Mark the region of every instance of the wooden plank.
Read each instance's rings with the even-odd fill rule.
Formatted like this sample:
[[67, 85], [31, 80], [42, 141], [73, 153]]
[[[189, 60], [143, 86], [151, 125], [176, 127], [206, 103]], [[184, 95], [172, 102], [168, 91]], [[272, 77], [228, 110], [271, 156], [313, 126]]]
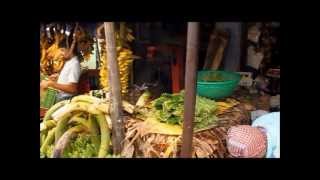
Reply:
[[216, 32], [217, 31], [213, 30], [210, 36], [209, 42], [207, 50], [206, 57], [204, 63], [203, 69], [210, 69], [211, 65], [212, 65], [212, 61], [214, 57], [215, 53], [217, 50], [219, 46], [220, 42], [220, 41], [216, 36]]
[[219, 67], [222, 61], [225, 48], [226, 48], [229, 37], [228, 33], [222, 30], [218, 29], [214, 29], [211, 35], [210, 36], [209, 44], [208, 47], [205, 61], [203, 69], [210, 69], [217, 70]]

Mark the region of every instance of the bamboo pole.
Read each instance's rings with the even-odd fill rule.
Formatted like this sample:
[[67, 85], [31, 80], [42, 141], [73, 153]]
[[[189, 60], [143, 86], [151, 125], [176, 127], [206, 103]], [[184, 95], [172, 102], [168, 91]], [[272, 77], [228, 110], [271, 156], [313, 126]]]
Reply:
[[196, 94], [195, 90], [196, 86], [196, 76], [198, 56], [199, 23], [195, 22], [189, 22], [188, 25], [187, 44], [186, 61], [185, 84], [184, 107], [184, 115], [182, 141], [182, 146], [181, 157], [186, 158], [192, 158], [192, 151], [193, 129], [193, 123], [195, 110]]
[[114, 23], [112, 22], [105, 22], [104, 24], [106, 43], [107, 58], [105, 59], [108, 59], [107, 63], [108, 69], [111, 94], [111, 109], [112, 131], [112, 136], [113, 152], [116, 154], [120, 154], [122, 149], [123, 144], [122, 144], [124, 137], [124, 129], [122, 117], [121, 94], [119, 69], [117, 59], [114, 28]]

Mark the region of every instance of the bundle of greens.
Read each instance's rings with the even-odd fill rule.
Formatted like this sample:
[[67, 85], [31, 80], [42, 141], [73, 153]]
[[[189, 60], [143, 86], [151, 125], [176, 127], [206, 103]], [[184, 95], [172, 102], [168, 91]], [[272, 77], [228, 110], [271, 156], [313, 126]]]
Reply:
[[[184, 101], [184, 90], [179, 93], [175, 94], [169, 94], [165, 93], [161, 95], [158, 99], [156, 99], [152, 102], [153, 110], [152, 108], [153, 113], [160, 122], [171, 124], [177, 124], [182, 125], [183, 121]], [[195, 125], [195, 129], [200, 129], [215, 124], [217, 119], [215, 115], [215, 112], [217, 108], [216, 101], [208, 99], [203, 97], [197, 96], [196, 98], [195, 119], [194, 121]]]
[[99, 154], [97, 154], [98, 150], [98, 147], [94, 145], [95, 144], [91, 142], [92, 137], [91, 139], [90, 135], [83, 134], [79, 134], [77, 138], [73, 141], [71, 142], [69, 148], [68, 146], [64, 152], [64, 157], [73, 158], [88, 158], [95, 157]]
[[[90, 141], [92, 140], [91, 135], [85, 134], [79, 134], [75, 139], [70, 142], [70, 143], [66, 148], [63, 153], [63, 158], [90, 158], [95, 157], [97, 156], [98, 148], [98, 147], [94, 145], [95, 144]], [[54, 147], [53, 143], [52, 145], [48, 146], [48, 147], [45, 153], [40, 153], [40, 157], [44, 158], [46, 157], [51, 158], [53, 153]]]
[[[68, 146], [64, 152], [64, 157], [67, 158], [94, 158], [98, 156], [98, 153], [99, 147], [96, 146], [92, 141], [92, 135], [84, 134], [79, 134], [75, 140], [70, 143], [69, 148]], [[106, 154], [105, 158], [122, 158], [121, 155], [116, 155], [111, 153], [112, 150], [108, 150], [110, 151]]]

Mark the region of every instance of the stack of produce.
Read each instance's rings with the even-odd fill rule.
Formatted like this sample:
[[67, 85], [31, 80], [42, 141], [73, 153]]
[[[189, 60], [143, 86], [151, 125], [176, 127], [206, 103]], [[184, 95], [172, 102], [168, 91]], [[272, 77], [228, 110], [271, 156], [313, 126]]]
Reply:
[[[133, 58], [133, 54], [129, 47], [127, 43], [133, 41], [134, 39], [132, 35], [132, 30], [126, 27], [125, 28], [125, 39], [121, 39], [118, 30], [116, 33], [117, 56], [117, 58], [119, 69], [120, 77], [121, 91], [123, 95], [124, 95], [128, 93], [129, 78], [129, 71], [131, 64], [132, 66]], [[110, 89], [109, 88], [109, 82], [108, 71], [106, 62], [107, 54], [106, 49], [106, 45], [104, 39], [99, 39], [100, 53], [100, 83], [102, 87], [106, 90]]]
[[[128, 120], [126, 124], [126, 135], [124, 147], [122, 155], [126, 157], [155, 157], [159, 158], [174, 157], [178, 157], [181, 150], [181, 141], [183, 117], [183, 93], [175, 94], [164, 94], [159, 98], [149, 102], [150, 95], [144, 93], [137, 102], [141, 104], [138, 106], [136, 105], [135, 116]], [[223, 102], [216, 102], [212, 100], [197, 96], [195, 116], [195, 125], [193, 141], [193, 157], [214, 158], [222, 158], [227, 156], [227, 151], [225, 147], [225, 138], [228, 128], [229, 127], [221, 126], [220, 119], [221, 115], [231, 112], [237, 105], [236, 100], [231, 100]]]
[[[40, 157], [51, 157], [55, 158], [64, 157], [86, 158], [97, 157], [101, 158], [110, 157], [111, 152], [110, 147], [111, 143], [110, 138], [110, 128], [112, 128], [111, 121], [109, 115], [109, 101], [86, 95], [75, 96], [71, 101], [69, 100], [61, 101], [50, 108], [43, 119], [43, 121], [40, 125]], [[134, 106], [124, 101], [123, 104], [123, 109], [132, 114]]]

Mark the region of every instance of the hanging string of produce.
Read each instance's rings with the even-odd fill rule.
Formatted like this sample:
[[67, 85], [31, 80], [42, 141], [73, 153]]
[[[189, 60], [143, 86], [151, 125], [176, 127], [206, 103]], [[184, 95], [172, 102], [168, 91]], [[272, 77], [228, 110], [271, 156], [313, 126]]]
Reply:
[[[128, 93], [129, 77], [129, 68], [133, 61], [133, 54], [129, 45], [129, 43], [133, 41], [135, 39], [132, 35], [132, 30], [125, 25], [125, 23], [120, 23], [115, 32], [116, 38], [117, 53], [117, 57], [119, 68], [120, 77], [121, 89], [122, 94], [124, 95]], [[100, 53], [99, 51], [100, 57], [100, 84], [104, 90], [108, 91], [109, 89], [108, 74], [108, 70], [104, 67], [106, 67], [104, 63], [106, 63], [106, 53], [104, 37], [104, 28], [102, 23], [97, 29], [97, 38], [98, 38]]]

